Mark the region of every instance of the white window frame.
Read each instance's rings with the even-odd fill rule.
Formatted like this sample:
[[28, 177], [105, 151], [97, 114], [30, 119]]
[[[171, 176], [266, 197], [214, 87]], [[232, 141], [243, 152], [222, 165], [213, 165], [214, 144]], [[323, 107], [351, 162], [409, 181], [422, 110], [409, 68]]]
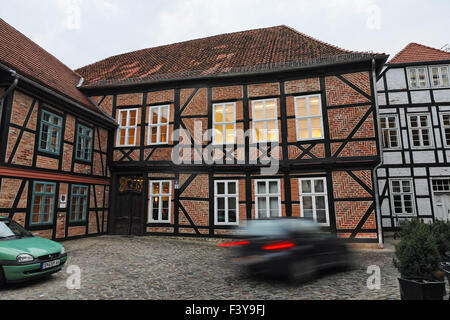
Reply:
[[[149, 193], [148, 216], [148, 223], [171, 223], [171, 218], [172, 196], [172, 180], [154, 180], [149, 182]], [[169, 197], [168, 220], [161, 219], [162, 215], [162, 197]], [[153, 219], [153, 204], [152, 197], [159, 197], [158, 204], [159, 205], [158, 210], [158, 219], [156, 220]], [[162, 183], [169, 183], [169, 188], [170, 192], [167, 194], [163, 193]], [[152, 186], [158, 183], [160, 192], [159, 194], [154, 194]]]
[[[380, 124], [383, 142], [384, 140], [384, 132], [387, 131], [391, 132], [392, 131], [396, 131], [398, 146], [396, 147], [392, 147], [391, 143], [390, 134], [389, 137], [389, 142], [388, 140], [389, 147], [383, 147], [384, 150], [397, 150], [402, 148], [402, 144], [399, 120], [398, 115], [396, 114], [388, 115], [390, 114], [382, 114], [384, 115], [380, 115], [380, 122], [384, 118], [386, 119], [391, 118], [395, 118], [395, 128], [382, 128], [381, 126], [381, 122]], [[389, 120], [386, 120], [387, 124], [389, 124]]]
[[[234, 226], [239, 224], [239, 180], [216, 180], [214, 186], [214, 211], [215, 225]], [[228, 199], [231, 198], [236, 198], [236, 222], [229, 222], [229, 218]], [[225, 198], [225, 222], [218, 222], [218, 198]], [[228, 194], [228, 184], [233, 182], [236, 186], [236, 194]], [[225, 183], [225, 194], [218, 194], [218, 183]]]
[[[428, 66], [429, 73], [430, 85], [433, 88], [446, 88], [450, 86], [450, 66], [445, 64], [443, 65], [436, 65]], [[432, 68], [438, 68], [439, 78], [440, 84], [438, 85], [434, 85], [433, 75], [432, 72]], [[444, 85], [443, 83], [442, 76], [442, 72], [441, 68], [443, 68], [444, 66], [447, 70], [447, 78], [449, 83], [448, 85]]]
[[[134, 108], [132, 109], [120, 109], [118, 110], [119, 114], [118, 120], [119, 124], [119, 128], [117, 130], [117, 137], [116, 146], [119, 147], [129, 147], [136, 146], [136, 142], [138, 128], [139, 110], [138, 108]], [[133, 126], [130, 125], [130, 113], [134, 111], [136, 111], [136, 124]], [[128, 142], [130, 137], [129, 133], [130, 129], [135, 129], [134, 138], [134, 144], [129, 144]], [[122, 126], [122, 114], [125, 110], [127, 113], [127, 122], [125, 126]], [[120, 144], [121, 132], [123, 130], [125, 130], [125, 144]]]
[[[304, 210], [303, 203], [304, 205], [303, 197], [312, 197], [313, 213], [313, 220], [320, 225], [328, 227], [330, 226], [329, 205], [328, 199], [327, 182], [327, 177], [314, 177], [312, 178], [299, 178], [299, 184], [300, 206], [301, 211], [300, 213], [301, 217], [304, 217]], [[315, 202], [316, 197], [324, 197], [325, 199], [326, 219], [326, 223], [321, 223], [317, 222], [316, 200]], [[324, 192], [316, 192], [314, 188], [314, 181], [319, 181], [323, 181], [324, 187]], [[307, 193], [303, 192], [303, 188], [302, 181], [310, 181], [311, 183], [312, 193]]]
[[[223, 103], [213, 104], [213, 145], [235, 145], [237, 140], [237, 128], [236, 130], [237, 124], [236, 118], [237, 116], [236, 103], [234, 102], [229, 102], [227, 103]], [[227, 142], [226, 131], [226, 126], [228, 125], [233, 125], [234, 127], [234, 141], [231, 143]], [[233, 105], [234, 115], [234, 120], [232, 121], [226, 121], [226, 106], [229, 105]], [[221, 125], [223, 129], [223, 131], [222, 142], [217, 142], [216, 139], [216, 132], [215, 127]], [[216, 115], [216, 107], [223, 107], [224, 110], [223, 115], [223, 121], [221, 122], [217, 122]]]
[[[295, 104], [296, 127], [297, 137], [297, 141], [303, 141], [320, 140], [324, 139], [324, 124], [323, 119], [322, 102], [321, 95], [315, 94], [317, 95], [298, 96], [294, 98]], [[298, 122], [301, 120], [308, 120], [309, 138], [303, 139], [300, 136], [300, 129], [298, 126]], [[321, 137], [313, 138], [311, 120], [320, 118], [321, 126]], [[312, 117], [310, 107], [310, 98], [312, 98], [316, 96], [319, 100], [319, 104], [320, 116], [315, 115]], [[298, 113], [298, 108], [297, 101], [300, 99], [306, 99], [307, 109], [308, 116], [300, 116]]]
[[[258, 198], [265, 198], [266, 200], [266, 210], [267, 218], [264, 219], [269, 219], [273, 218], [270, 214], [270, 198], [278, 197], [278, 203], [279, 213], [278, 217], [282, 217], [281, 196], [281, 180], [279, 179], [259, 179], [255, 181], [255, 217], [256, 219], [260, 219], [259, 214], [258, 202]], [[269, 191], [269, 186], [270, 182], [277, 182], [278, 192], [277, 194], [272, 194], [268, 193]], [[264, 182], [266, 183], [266, 187], [267, 193], [263, 194], [258, 193], [258, 183], [260, 182]]]
[[[262, 99], [260, 100], [253, 100], [252, 103], [252, 134], [253, 138], [252, 139], [253, 143], [257, 144], [258, 143], [262, 143], [279, 142], [279, 138], [280, 134], [279, 135], [278, 114], [278, 103], [277, 99]], [[276, 125], [276, 129], [277, 135], [275, 140], [268, 140], [268, 136], [267, 123], [275, 121]], [[264, 105], [264, 119], [260, 120], [255, 120], [255, 103], [261, 103], [261, 101]], [[255, 123], [261, 123], [262, 121], [264, 124], [264, 131], [265, 129], [264, 135], [265, 139], [262, 141], [258, 141], [255, 127]], [[266, 104], [269, 102], [275, 102], [275, 118], [267, 119], [266, 108]]]
[[[165, 145], [169, 144], [169, 132], [170, 116], [171, 110], [170, 105], [161, 105], [157, 106], [153, 106], [149, 107], [149, 117], [148, 132], [147, 145]], [[166, 142], [161, 142], [161, 127], [166, 127], [167, 129], [167, 137]], [[167, 108], [168, 112], [167, 122], [162, 124], [161, 120], [162, 116], [162, 110], [163, 108]], [[157, 128], [157, 142], [155, 143], [152, 142], [152, 128]], [[154, 110], [157, 109], [158, 115], [158, 122], [156, 123], [151, 123], [153, 122], [152, 111]]]
[[[390, 179], [389, 182], [390, 195], [391, 207], [392, 214], [395, 218], [396, 216], [401, 217], [411, 217], [416, 216], [416, 212], [417, 212], [416, 208], [415, 201], [414, 182], [413, 179]], [[402, 198], [402, 213], [398, 214], [395, 211], [395, 201], [394, 196], [399, 194]], [[413, 212], [411, 214], [407, 213], [406, 212], [405, 208], [404, 197], [406, 195], [410, 195], [411, 197], [412, 209]], [[402, 191], [402, 192], [398, 193], [394, 193], [393, 188], [393, 182], [397, 182], [399, 180]], [[410, 192], [403, 192], [403, 182], [404, 182], [407, 181], [410, 183]]]
[[[433, 125], [431, 115], [427, 113], [415, 113], [413, 114], [408, 114], [407, 116], [409, 133], [410, 137], [410, 143], [411, 149], [429, 149], [434, 148], [434, 147]], [[426, 116], [428, 120], [428, 126], [426, 127], [421, 127], [423, 126], [413, 128], [411, 125], [411, 118], [414, 117], [423, 117], [421, 116]], [[424, 146], [423, 143], [423, 139], [422, 130], [425, 130], [426, 128], [429, 132], [429, 136], [430, 144], [429, 146]], [[413, 130], [419, 130], [420, 132], [420, 146], [416, 146], [414, 145]], [[418, 124], [419, 123], [421, 125], [419, 120]]]
[[[418, 66], [416, 67], [411, 67], [407, 68], [407, 74], [408, 78], [407, 80], [409, 89], [412, 90], [430, 89], [430, 83], [429, 74], [427, 66]], [[417, 83], [419, 83], [418, 73], [417, 69], [424, 69], [424, 71], [425, 79], [426, 83], [424, 87], [416, 87], [412, 86], [411, 75], [413, 69], [416, 75]]]
[[449, 116], [450, 118], [450, 112], [443, 112], [439, 114], [441, 129], [442, 127], [442, 132], [443, 146], [447, 148], [450, 147], [450, 144], [447, 144], [446, 134], [445, 131], [446, 129], [450, 130], [450, 125], [446, 127], [444, 124], [444, 116]]

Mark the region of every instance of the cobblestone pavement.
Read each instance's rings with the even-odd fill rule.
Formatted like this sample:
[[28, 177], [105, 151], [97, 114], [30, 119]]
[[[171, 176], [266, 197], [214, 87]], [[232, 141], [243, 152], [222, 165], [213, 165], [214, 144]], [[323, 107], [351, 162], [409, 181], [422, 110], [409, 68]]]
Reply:
[[[201, 300], [240, 300], [255, 299], [259, 300], [348, 299], [399, 299], [399, 292], [396, 269], [392, 265], [393, 253], [389, 250], [385, 251], [377, 250], [355, 252], [355, 268], [349, 272], [325, 274], [322, 278], [304, 285], [295, 286], [279, 281], [263, 279], [249, 279], [236, 267], [230, 265], [223, 248], [217, 246], [218, 240], [212, 240], [181, 238], [153, 237], [134, 238], [105, 236], [103, 237], [69, 241], [64, 243], [69, 255], [68, 263], [63, 271], [48, 278], [24, 284], [8, 285], [0, 294], [0, 299], [83, 299], [87, 300], [106, 299]], [[367, 285], [368, 274], [366, 269], [372, 265], [377, 265], [381, 268], [382, 278], [381, 290], [368, 290]], [[78, 265], [81, 269], [81, 288], [77, 290], [68, 290], [65, 284], [69, 275], [66, 268], [70, 265]]]

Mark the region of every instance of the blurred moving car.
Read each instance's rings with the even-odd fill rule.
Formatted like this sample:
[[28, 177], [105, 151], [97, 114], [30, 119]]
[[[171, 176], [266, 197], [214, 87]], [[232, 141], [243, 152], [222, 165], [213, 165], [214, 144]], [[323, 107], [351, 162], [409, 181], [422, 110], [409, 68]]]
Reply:
[[56, 242], [34, 236], [17, 223], [9, 219], [0, 217], [0, 289], [7, 283], [14, 283], [47, 276], [61, 270], [66, 262], [67, 258], [64, 247], [60, 244]]
[[283, 276], [293, 283], [302, 283], [315, 278], [320, 270], [332, 268], [347, 269], [352, 263], [350, 252], [345, 241], [332, 234], [322, 232], [321, 226], [312, 221], [299, 218], [282, 218], [276, 219], [250, 221], [245, 231], [246, 239], [235, 242], [221, 244], [218, 246], [229, 248], [233, 262], [243, 266], [252, 274]]

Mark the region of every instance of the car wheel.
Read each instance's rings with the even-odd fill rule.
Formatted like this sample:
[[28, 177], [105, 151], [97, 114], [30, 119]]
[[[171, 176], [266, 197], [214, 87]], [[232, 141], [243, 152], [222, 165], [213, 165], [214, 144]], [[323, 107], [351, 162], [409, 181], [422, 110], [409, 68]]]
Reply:
[[311, 258], [307, 259], [298, 261], [294, 261], [288, 265], [288, 279], [290, 283], [295, 284], [300, 284], [305, 283], [315, 278], [317, 274], [317, 267], [314, 259]]
[[3, 288], [6, 283], [2, 266], [0, 266], [0, 291]]

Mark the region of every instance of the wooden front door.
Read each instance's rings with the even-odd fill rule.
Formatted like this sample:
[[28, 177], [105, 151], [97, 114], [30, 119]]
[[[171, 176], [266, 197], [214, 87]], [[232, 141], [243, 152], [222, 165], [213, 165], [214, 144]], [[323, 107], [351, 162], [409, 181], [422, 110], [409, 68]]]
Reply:
[[443, 221], [445, 222], [450, 221], [450, 194], [446, 193], [438, 194], [440, 193], [435, 193], [435, 202], [436, 206], [435, 215], [437, 220]]
[[132, 235], [139, 236], [144, 234], [144, 227], [145, 223], [144, 213], [142, 185], [142, 178], [138, 177], [120, 177], [119, 189], [115, 201], [116, 204], [113, 225], [113, 234], [118, 235]]

